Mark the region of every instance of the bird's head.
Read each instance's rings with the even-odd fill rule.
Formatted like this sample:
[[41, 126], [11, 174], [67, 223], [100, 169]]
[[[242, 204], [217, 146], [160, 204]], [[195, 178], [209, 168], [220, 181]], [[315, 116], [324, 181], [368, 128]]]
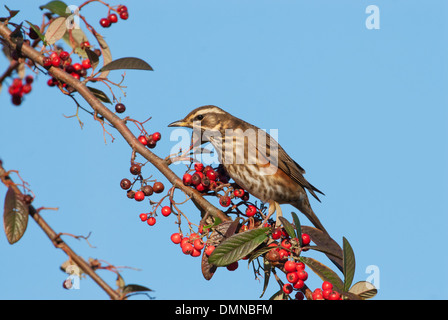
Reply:
[[193, 128], [193, 124], [200, 125], [201, 131], [221, 131], [225, 122], [234, 117], [218, 107], [211, 105], [207, 105], [195, 109], [188, 114], [184, 119], [176, 121], [168, 125], [170, 127], [180, 127]]

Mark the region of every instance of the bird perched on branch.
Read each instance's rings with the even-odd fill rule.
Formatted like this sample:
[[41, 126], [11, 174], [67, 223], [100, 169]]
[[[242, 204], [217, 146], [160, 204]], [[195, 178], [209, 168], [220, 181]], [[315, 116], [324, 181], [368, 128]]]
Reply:
[[313, 224], [317, 228], [327, 233], [322, 224], [312, 209], [305, 189], [320, 202], [316, 193], [324, 194], [304, 178], [305, 170], [291, 158], [277, 142], [277, 141], [264, 131], [255, 126], [244, 121], [213, 105], [206, 105], [193, 110], [183, 119], [171, 123], [168, 127], [185, 127], [193, 129], [193, 134], [200, 134], [201, 141], [209, 141], [213, 146], [218, 154], [219, 161], [222, 163], [228, 174], [237, 184], [262, 201], [271, 203], [274, 201], [280, 204], [291, 204], [303, 213]]

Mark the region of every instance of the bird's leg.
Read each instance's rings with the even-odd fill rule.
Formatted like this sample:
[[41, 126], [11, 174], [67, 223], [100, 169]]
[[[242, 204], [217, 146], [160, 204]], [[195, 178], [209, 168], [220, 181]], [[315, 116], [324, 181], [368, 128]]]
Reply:
[[270, 200], [268, 202], [269, 206], [268, 210], [268, 214], [264, 221], [265, 223], [276, 211], [277, 213], [276, 222], [275, 227], [277, 228], [281, 226], [281, 222], [279, 218], [280, 217], [282, 216], [282, 211], [280, 206], [276, 201]]
[[280, 217], [284, 216], [282, 215], [282, 211], [280, 205], [276, 202], [274, 202], [277, 214], [276, 217], [276, 225], [275, 223], [276, 228], [279, 228], [281, 225], [282, 224], [279, 218]]

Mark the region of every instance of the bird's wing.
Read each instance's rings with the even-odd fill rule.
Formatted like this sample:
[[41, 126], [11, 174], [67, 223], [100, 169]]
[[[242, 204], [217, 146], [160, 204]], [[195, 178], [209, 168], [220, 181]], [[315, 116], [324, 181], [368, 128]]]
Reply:
[[289, 176], [297, 183], [308, 190], [320, 203], [320, 200], [315, 192], [317, 192], [323, 195], [325, 194], [319, 190], [312, 185], [307, 181], [303, 175], [305, 174], [305, 170], [287, 154], [285, 150], [268, 134], [266, 132], [266, 150], [270, 150], [264, 155], [270, 163], [276, 163], [279, 169], [286, 173]]

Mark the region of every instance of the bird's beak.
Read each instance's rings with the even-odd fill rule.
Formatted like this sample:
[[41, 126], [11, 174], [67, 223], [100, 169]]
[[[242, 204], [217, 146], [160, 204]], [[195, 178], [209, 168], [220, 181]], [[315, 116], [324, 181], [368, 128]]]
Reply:
[[183, 119], [181, 120], [175, 121], [168, 125], [168, 127], [187, 127], [188, 125]]

